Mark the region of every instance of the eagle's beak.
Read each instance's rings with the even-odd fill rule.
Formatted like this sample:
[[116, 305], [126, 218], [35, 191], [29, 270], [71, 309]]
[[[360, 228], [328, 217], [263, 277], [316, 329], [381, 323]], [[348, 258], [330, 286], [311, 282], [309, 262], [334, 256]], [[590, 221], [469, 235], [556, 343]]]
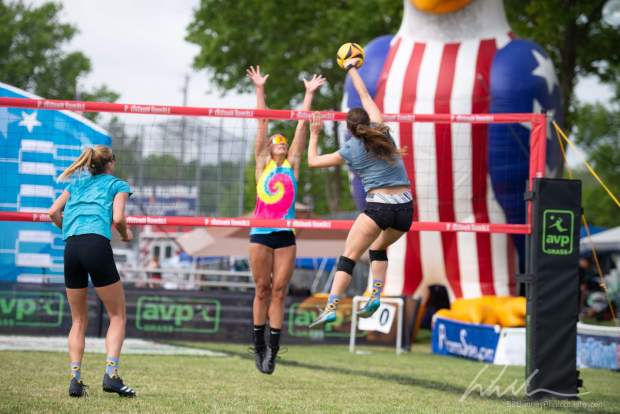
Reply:
[[430, 13], [439, 14], [443, 14], [455, 12], [460, 10], [467, 6], [472, 0], [409, 0], [414, 7], [421, 11]]

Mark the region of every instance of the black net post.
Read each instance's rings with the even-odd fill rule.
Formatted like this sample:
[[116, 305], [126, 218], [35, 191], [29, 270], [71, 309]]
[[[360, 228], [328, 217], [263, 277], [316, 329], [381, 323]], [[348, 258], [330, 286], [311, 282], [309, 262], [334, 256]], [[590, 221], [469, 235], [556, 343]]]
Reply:
[[532, 231], [528, 247], [529, 253], [526, 264], [526, 274], [521, 277], [526, 283], [527, 309], [526, 324], [526, 376], [528, 396], [533, 399], [543, 399], [547, 398], [570, 399], [576, 398], [580, 384], [576, 367], [576, 327], [579, 309], [579, 284], [578, 271], [581, 206], [581, 182], [577, 180], [540, 178], [534, 180], [533, 192], [528, 194], [532, 207]]

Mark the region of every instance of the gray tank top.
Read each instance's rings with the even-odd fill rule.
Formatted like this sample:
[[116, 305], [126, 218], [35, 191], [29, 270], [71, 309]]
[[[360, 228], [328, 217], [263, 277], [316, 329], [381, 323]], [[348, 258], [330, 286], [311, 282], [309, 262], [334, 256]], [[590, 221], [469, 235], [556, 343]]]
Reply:
[[[401, 156], [397, 155], [395, 159], [391, 162], [380, 159], [370, 152], [367, 151], [362, 141], [356, 137], [352, 137], [338, 151], [340, 155], [346, 162], [349, 168], [360, 176], [365, 191], [368, 192], [373, 189], [403, 186], [410, 186], [410, 182]], [[387, 137], [394, 142], [388, 132]], [[371, 128], [377, 125], [371, 122]]]

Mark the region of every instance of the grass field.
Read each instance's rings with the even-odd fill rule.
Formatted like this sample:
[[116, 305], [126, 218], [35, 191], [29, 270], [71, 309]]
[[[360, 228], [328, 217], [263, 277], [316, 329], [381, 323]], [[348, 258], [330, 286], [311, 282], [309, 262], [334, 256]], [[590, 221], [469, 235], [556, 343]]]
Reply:
[[503, 392], [513, 383], [517, 387], [524, 383], [524, 368], [508, 367], [502, 375], [503, 368], [461, 359], [436, 356], [430, 353], [428, 343], [415, 345], [412, 352], [397, 357], [390, 348], [362, 347], [363, 355], [350, 354], [346, 346], [289, 346], [273, 376], [262, 375], [256, 371], [245, 346], [228, 344], [192, 344], [185, 345], [227, 352], [228, 357], [151, 356], [127, 355], [121, 360], [121, 373], [128, 384], [139, 392], [138, 398], [130, 400], [103, 393], [100, 387], [103, 365], [103, 354], [86, 354], [83, 367], [83, 378], [90, 387], [90, 396], [84, 399], [70, 399], [67, 395], [68, 378], [66, 354], [58, 352], [0, 352], [0, 413], [34, 412], [39, 413], [184, 413], [188, 412], [265, 413], [464, 413], [529, 412], [602, 413], [620, 412], [620, 373], [600, 370], [582, 370], [582, 377], [586, 386], [581, 401], [555, 401], [545, 405], [526, 401], [523, 390], [517, 397], [510, 392], [502, 395], [481, 396], [478, 387], [463, 401], [459, 401], [473, 381], [487, 390], [495, 382]]

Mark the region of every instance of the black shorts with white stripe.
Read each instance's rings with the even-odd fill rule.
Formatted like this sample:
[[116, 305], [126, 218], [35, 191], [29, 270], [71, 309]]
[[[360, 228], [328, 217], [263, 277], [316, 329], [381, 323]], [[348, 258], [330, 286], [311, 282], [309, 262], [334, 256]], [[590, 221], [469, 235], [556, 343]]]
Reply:
[[413, 205], [412, 201], [400, 204], [390, 204], [371, 202], [367, 202], [364, 213], [374, 221], [381, 230], [385, 230], [391, 228], [399, 231], [406, 232], [410, 229], [413, 219]]

